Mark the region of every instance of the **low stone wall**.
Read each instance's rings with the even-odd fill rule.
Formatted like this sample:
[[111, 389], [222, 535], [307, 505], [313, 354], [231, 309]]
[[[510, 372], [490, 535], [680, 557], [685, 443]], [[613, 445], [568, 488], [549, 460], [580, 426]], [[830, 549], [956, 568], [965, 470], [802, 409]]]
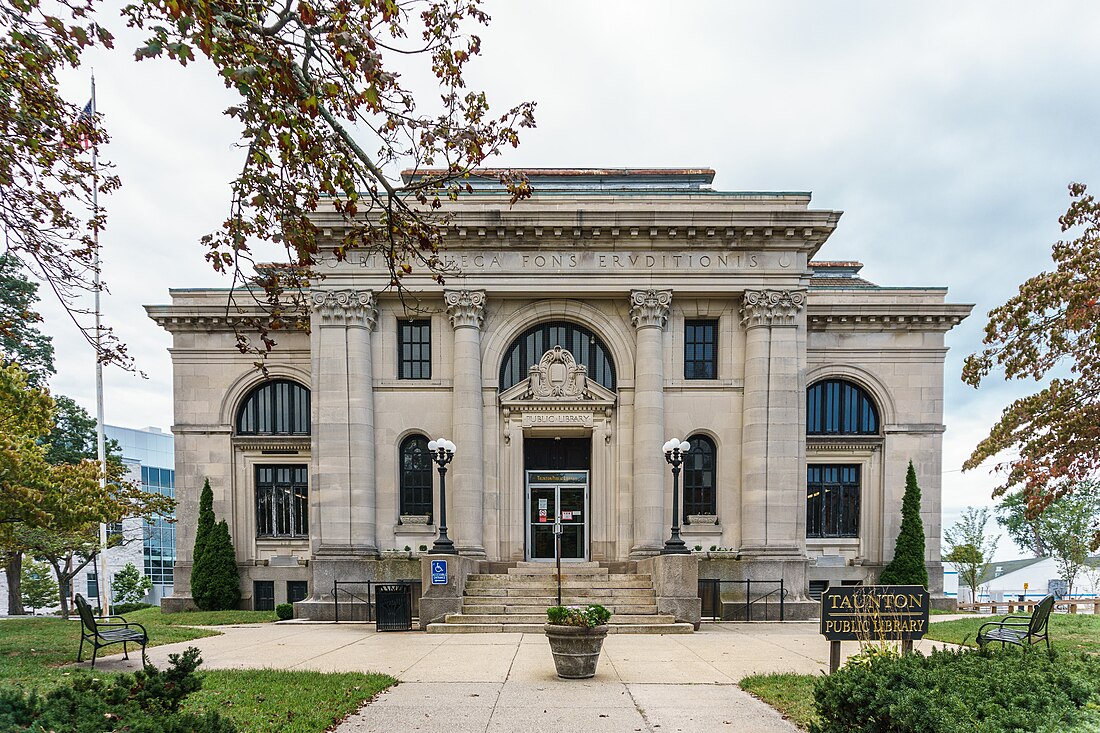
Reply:
[[[396, 581], [413, 581], [421, 579], [420, 559], [388, 558], [384, 559], [329, 560], [314, 565], [312, 597], [294, 604], [295, 618], [323, 621], [336, 621], [337, 611], [333, 596], [333, 581], [363, 583], [363, 585], [351, 585], [345, 589], [366, 599], [368, 580], [374, 584]], [[339, 620], [344, 621], [366, 621], [368, 617], [368, 607], [365, 601], [354, 599], [344, 593], [345, 588], [341, 586], [339, 609]]]

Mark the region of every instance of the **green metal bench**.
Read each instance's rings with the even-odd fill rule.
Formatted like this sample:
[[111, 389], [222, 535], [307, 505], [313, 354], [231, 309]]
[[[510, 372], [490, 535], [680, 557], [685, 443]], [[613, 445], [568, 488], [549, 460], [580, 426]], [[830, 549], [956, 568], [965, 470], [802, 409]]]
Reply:
[[1050, 646], [1048, 628], [1049, 618], [1055, 603], [1055, 596], [1051, 594], [1043, 598], [1036, 606], [1032, 614], [1008, 617], [1004, 620], [985, 623], [980, 627], [977, 637], [978, 646], [983, 649], [991, 642], [1000, 642], [1003, 648], [1007, 643], [1026, 647], [1044, 640], [1049, 652]]
[[[93, 650], [91, 662], [94, 667], [99, 648], [118, 643], [123, 644], [125, 659], [128, 659], [128, 643], [141, 644], [143, 664], [146, 662], [146, 647], [148, 640], [147, 632], [141, 624], [126, 621], [123, 616], [106, 616], [97, 620], [88, 602], [78, 593], [75, 600], [81, 622], [81, 638], [77, 662], [81, 662], [84, 643], [88, 641], [92, 646]], [[110, 622], [111, 618], [121, 622]]]

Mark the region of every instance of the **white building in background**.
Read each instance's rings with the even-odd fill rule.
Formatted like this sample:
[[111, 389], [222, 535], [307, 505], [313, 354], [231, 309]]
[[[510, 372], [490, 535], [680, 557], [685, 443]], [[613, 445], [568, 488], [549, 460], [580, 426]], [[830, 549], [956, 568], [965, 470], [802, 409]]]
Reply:
[[[1065, 582], [1060, 578], [1058, 565], [1054, 558], [1046, 557], [996, 562], [986, 565], [979, 579], [977, 601], [999, 601], [1015, 599], [1037, 600], [1053, 592], [1060, 598], [1069, 597]], [[1092, 598], [1100, 596], [1100, 556], [1089, 558], [1089, 564], [1081, 569], [1074, 580], [1072, 598]], [[964, 585], [958, 585], [958, 602], [964, 603], [974, 601], [970, 588]], [[945, 595], [948, 583], [945, 571]]]
[[[158, 518], [152, 521], [131, 518], [110, 527], [109, 531], [122, 534], [123, 544], [111, 548], [107, 554], [108, 571], [112, 576], [130, 563], [152, 580], [154, 586], [144, 601], [159, 604], [161, 598], [173, 593], [173, 567], [175, 560], [175, 525], [171, 518]], [[119, 443], [129, 480], [141, 483], [144, 489], [174, 497], [174, 437], [155, 426], [137, 429], [106, 425], [106, 437]], [[71, 594], [79, 593], [90, 599], [98, 598], [96, 566], [90, 564], [74, 577]], [[5, 575], [0, 571], [0, 615], [7, 615], [7, 585]]]

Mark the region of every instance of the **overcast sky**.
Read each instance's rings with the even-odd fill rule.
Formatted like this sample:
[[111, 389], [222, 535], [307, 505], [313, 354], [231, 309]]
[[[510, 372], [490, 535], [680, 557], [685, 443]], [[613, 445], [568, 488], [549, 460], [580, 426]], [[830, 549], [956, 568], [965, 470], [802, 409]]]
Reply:
[[[960, 463], [1008, 403], [1030, 387], [993, 380], [977, 392], [958, 381], [962, 358], [979, 347], [985, 312], [1010, 296], [1023, 279], [1047, 267], [1071, 180], [1100, 185], [1100, 97], [1093, 89], [1100, 72], [1100, 4], [1086, 2], [908, 3], [856, 2], [513, 2], [489, 2], [493, 20], [470, 78], [499, 110], [521, 100], [537, 100], [538, 129], [526, 132], [521, 147], [493, 164], [521, 166], [710, 166], [719, 190], [812, 190], [814, 207], [845, 211], [841, 224], [818, 257], [862, 260], [866, 278], [883, 285], [948, 286], [951, 302], [976, 303], [974, 315], [948, 335], [943, 485], [944, 523], [950, 525], [966, 505], [988, 505], [994, 480], [983, 471], [960, 474]], [[97, 76], [98, 102], [113, 140], [103, 154], [115, 163], [125, 185], [108, 203], [110, 225], [104, 237], [105, 313], [149, 379], [109, 370], [106, 379], [106, 423], [134, 427], [172, 425], [170, 336], [146, 318], [141, 305], [168, 303], [167, 288], [225, 285], [203, 262], [199, 237], [217, 227], [228, 208], [228, 184], [240, 163], [235, 126], [220, 113], [235, 100], [206, 66], [129, 60], [138, 39], [116, 22], [117, 52], [88, 54]], [[56, 306], [46, 301], [42, 308], [59, 354], [54, 390], [72, 396], [94, 414], [94, 358]], [[86, 102], [87, 74], [66, 76], [65, 87], [73, 102]], [[997, 556], [1019, 554], [1004, 538]]]

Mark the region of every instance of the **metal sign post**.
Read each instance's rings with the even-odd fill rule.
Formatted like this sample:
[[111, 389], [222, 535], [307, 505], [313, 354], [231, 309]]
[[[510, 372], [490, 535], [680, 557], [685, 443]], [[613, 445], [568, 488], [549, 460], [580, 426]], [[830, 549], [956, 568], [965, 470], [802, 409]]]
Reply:
[[553, 530], [555, 537], [555, 555], [557, 583], [557, 605], [562, 606], [562, 587], [561, 564], [561, 541], [562, 531], [561, 516], [560, 511], [556, 517]]

